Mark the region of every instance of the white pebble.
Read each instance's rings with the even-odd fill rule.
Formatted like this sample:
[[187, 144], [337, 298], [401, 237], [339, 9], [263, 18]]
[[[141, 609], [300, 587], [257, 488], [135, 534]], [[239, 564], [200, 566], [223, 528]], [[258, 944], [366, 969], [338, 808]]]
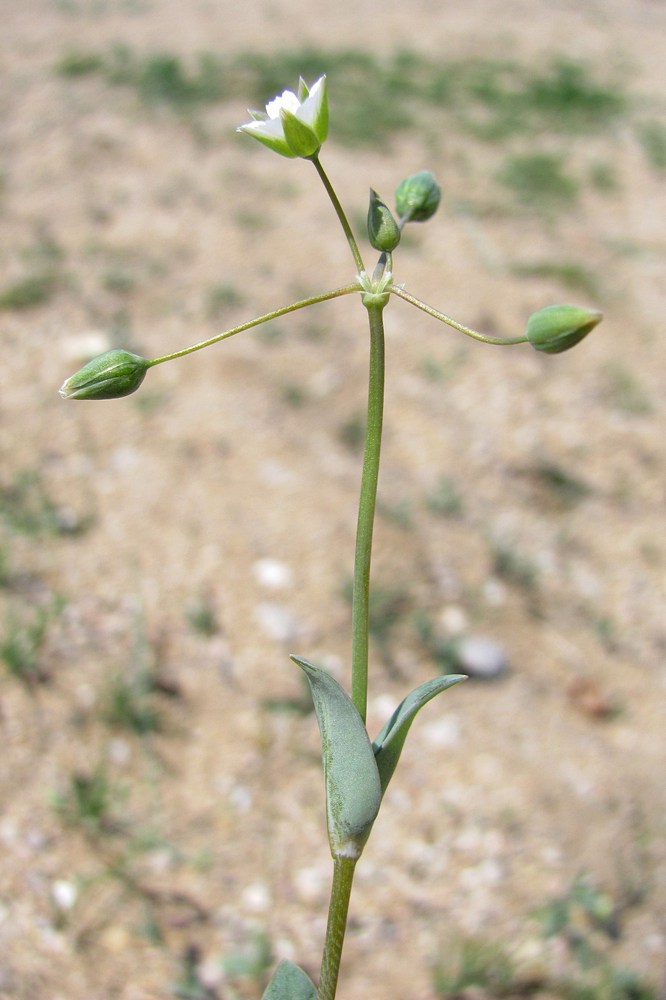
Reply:
[[257, 580], [261, 585], [271, 589], [280, 589], [291, 585], [293, 578], [292, 570], [286, 564], [275, 559], [268, 558], [264, 558], [255, 562], [253, 566], [254, 573]]
[[468, 636], [461, 639], [456, 645], [455, 651], [456, 669], [472, 677], [485, 680], [494, 679], [505, 672], [508, 665], [506, 655], [502, 646], [494, 640], [479, 636]]
[[265, 602], [258, 605], [255, 612], [258, 623], [266, 635], [275, 641], [286, 642], [293, 640], [298, 633], [297, 623], [295, 617], [288, 609], [281, 605]]
[[450, 605], [443, 608], [440, 617], [440, 621], [443, 628], [449, 635], [457, 635], [463, 632], [468, 626], [468, 620], [464, 610], [459, 605]]
[[454, 715], [448, 714], [429, 723], [422, 727], [423, 738], [429, 744], [434, 747], [452, 748], [456, 746], [460, 743], [461, 735], [461, 731], [459, 719]]
[[58, 880], [53, 883], [51, 890], [52, 898], [59, 909], [65, 911], [71, 910], [75, 903], [78, 895], [76, 887], [72, 882], [64, 880]]
[[93, 330], [67, 337], [62, 344], [63, 355], [70, 360], [80, 360], [92, 358], [109, 350], [111, 346], [108, 335], [104, 331]]
[[254, 883], [247, 886], [243, 891], [241, 895], [241, 904], [247, 909], [253, 912], [264, 912], [269, 908], [271, 901], [270, 893], [267, 886], [263, 883]]

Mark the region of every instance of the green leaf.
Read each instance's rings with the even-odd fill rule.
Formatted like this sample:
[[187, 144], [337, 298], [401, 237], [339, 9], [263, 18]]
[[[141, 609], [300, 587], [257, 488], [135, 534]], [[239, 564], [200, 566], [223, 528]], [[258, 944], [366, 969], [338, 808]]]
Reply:
[[360, 715], [348, 695], [331, 675], [300, 657], [292, 656], [292, 660], [304, 671], [309, 682], [321, 734], [326, 794], [329, 841], [333, 857], [359, 858], [380, 807], [382, 794], [379, 774], [372, 746]]
[[317, 1000], [317, 994], [316, 989], [309, 977], [300, 967], [289, 961], [284, 960], [278, 965], [263, 995], [262, 1000]]
[[373, 743], [373, 748], [381, 782], [382, 796], [387, 788], [398, 762], [409, 730], [418, 711], [429, 701], [439, 693], [466, 679], [466, 675], [450, 674], [429, 680], [412, 691], [398, 706]]

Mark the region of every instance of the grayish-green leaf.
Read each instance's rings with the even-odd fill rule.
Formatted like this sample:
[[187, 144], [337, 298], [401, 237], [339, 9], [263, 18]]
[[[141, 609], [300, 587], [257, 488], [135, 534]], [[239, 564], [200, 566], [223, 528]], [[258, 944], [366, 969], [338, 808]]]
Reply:
[[466, 679], [466, 675], [450, 674], [429, 680], [412, 691], [398, 706], [373, 743], [373, 748], [381, 782], [382, 796], [386, 790], [400, 757], [408, 732], [417, 713], [424, 705], [439, 693]]
[[289, 961], [284, 960], [278, 965], [263, 995], [262, 1000], [317, 1000], [317, 994], [315, 986], [307, 975], [300, 967]]
[[348, 695], [331, 675], [300, 657], [292, 656], [293, 661], [303, 669], [309, 682], [321, 734], [326, 793], [329, 840], [333, 857], [358, 857], [368, 837], [381, 802], [382, 793], [379, 774], [372, 746], [360, 715]]

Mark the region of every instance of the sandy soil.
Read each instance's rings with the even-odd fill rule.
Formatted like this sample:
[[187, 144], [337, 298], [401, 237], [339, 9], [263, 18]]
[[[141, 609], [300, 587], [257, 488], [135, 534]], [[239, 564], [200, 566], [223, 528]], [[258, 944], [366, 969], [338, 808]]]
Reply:
[[[251, 949], [265, 938], [274, 958], [291, 957], [317, 976], [330, 876], [314, 716], [284, 709], [305, 693], [286, 653], [296, 651], [348, 679], [348, 601], [360, 456], [348, 439], [363, 410], [367, 345], [362, 312], [347, 298], [153, 371], [137, 397], [101, 404], [62, 403], [59, 383], [92, 352], [122, 341], [149, 357], [167, 353], [286, 302], [351, 280], [349, 254], [309, 164], [278, 159], [233, 131], [246, 115], [244, 103], [215, 104], [186, 120], [94, 75], [63, 79], [53, 67], [70, 50], [104, 52], [115, 42], [188, 56], [204, 50], [371, 47], [379, 57], [406, 45], [431, 56], [511, 57], [538, 66], [555, 51], [621, 72], [637, 102], [664, 102], [666, 9], [648, 0], [587, 3], [471, 0], [463, 5], [361, 1], [323, 5], [157, 0], [32, 0], [20, 6], [3, 0], [0, 58], [1, 288], [10, 286], [57, 246], [58, 289], [42, 306], [1, 310], [2, 641], [46, 616], [35, 683], [0, 674], [0, 997], [15, 1000], [260, 996], [264, 968]], [[610, 156], [619, 182], [610, 193], [587, 187], [577, 208], [551, 218], [515, 211], [463, 212], [463, 198], [488, 205], [482, 147], [433, 129], [394, 140], [387, 155], [338, 145], [333, 121], [325, 164], [353, 218], [363, 215], [368, 185], [388, 195], [404, 175], [428, 166], [446, 192], [441, 213], [396, 255], [397, 277], [410, 290], [465, 322], [508, 336], [539, 306], [573, 296], [555, 277], [520, 278], [511, 264], [532, 259], [579, 259], [596, 275], [605, 323], [574, 352], [548, 359], [525, 347], [502, 351], [469, 343], [398, 301], [387, 311], [388, 365], [386, 436], [373, 576], [389, 603], [387, 645], [374, 646], [369, 729], [375, 732], [406, 692], [438, 670], [416, 624], [425, 615], [442, 643], [459, 632], [490, 636], [505, 648], [511, 667], [501, 680], [457, 687], [420, 716], [358, 872], [340, 997], [434, 1000], [433, 968], [464, 935], [497, 941], [535, 983], [579, 971], [562, 935], [547, 943], [534, 914], [585, 877], [615, 913], [617, 934], [577, 927], [616, 966], [628, 966], [666, 996], [664, 469], [666, 195], [663, 175], [650, 168], [628, 123], [598, 141], [577, 137], [573, 156]], [[161, 728], [144, 734], [114, 724], [109, 714], [114, 682], [151, 676]], [[97, 774], [110, 784], [99, 826], [71, 806], [71, 794]], [[444, 517], [431, 502], [445, 476], [454, 477], [461, 508]], [[554, 468], [585, 487], [572, 496], [546, 476]], [[219, 285], [237, 290], [212, 317], [209, 292]], [[223, 963], [246, 957], [245, 977]], [[27, 528], [16, 511], [36, 515]]]

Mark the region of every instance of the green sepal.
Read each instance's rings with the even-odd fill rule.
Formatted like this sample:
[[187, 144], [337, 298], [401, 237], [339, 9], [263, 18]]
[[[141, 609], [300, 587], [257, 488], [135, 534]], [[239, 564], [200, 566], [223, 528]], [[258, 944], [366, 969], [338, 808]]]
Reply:
[[321, 142], [313, 129], [295, 114], [284, 109], [280, 113], [280, 117], [286, 142], [293, 155], [302, 158], [308, 158], [317, 153], [321, 146]]
[[388, 207], [375, 190], [371, 188], [367, 221], [367, 228], [369, 240], [373, 248], [383, 252], [391, 253], [397, 247], [401, 237], [401, 232], [399, 227]]
[[351, 699], [331, 675], [300, 657], [292, 655], [291, 659], [303, 670], [309, 682], [321, 734], [326, 796], [329, 843], [333, 857], [359, 858], [381, 804], [382, 790], [375, 755], [362, 719]]
[[399, 760], [408, 732], [417, 713], [431, 699], [443, 691], [466, 679], [466, 675], [450, 674], [427, 681], [412, 691], [398, 706], [373, 743], [373, 748], [381, 784], [382, 796], [386, 790]]
[[309, 977], [298, 965], [286, 960], [279, 963], [263, 995], [261, 1000], [317, 1000], [317, 990]]

